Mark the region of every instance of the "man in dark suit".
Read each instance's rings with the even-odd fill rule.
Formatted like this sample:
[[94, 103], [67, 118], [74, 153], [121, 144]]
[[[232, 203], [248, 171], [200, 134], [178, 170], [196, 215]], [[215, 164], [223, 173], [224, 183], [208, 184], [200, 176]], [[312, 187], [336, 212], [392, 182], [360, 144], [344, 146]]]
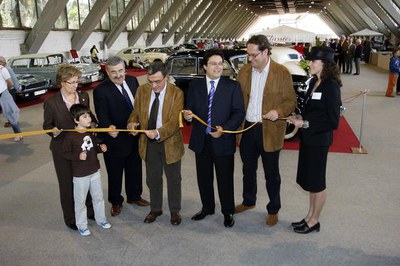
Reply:
[[181, 222], [181, 217], [179, 213], [181, 209], [181, 159], [184, 154], [184, 148], [181, 130], [180, 131], [178, 120], [183, 108], [183, 92], [176, 86], [168, 82], [167, 70], [163, 62], [159, 61], [155, 61], [147, 68], [147, 77], [148, 83], [140, 86], [136, 95], [135, 109], [129, 118], [128, 129], [134, 129], [140, 125], [140, 129], [146, 129], [145, 134], [141, 134], [139, 141], [139, 154], [146, 164], [146, 182], [150, 191], [150, 204], [151, 210], [144, 220], [145, 223], [152, 223], [162, 214], [163, 190], [163, 171], [165, 172], [168, 194], [168, 203], [171, 215], [170, 223], [178, 226]]
[[212, 130], [197, 121], [193, 121], [193, 127], [190, 140], [189, 148], [195, 152], [196, 162], [197, 179], [202, 203], [202, 209], [192, 217], [192, 220], [200, 220], [204, 218], [208, 215], [214, 214], [215, 206], [213, 182], [214, 176], [214, 166], [215, 168], [218, 187], [218, 191], [221, 204], [221, 210], [224, 215], [224, 223], [225, 227], [232, 227], [234, 224], [233, 213], [234, 215], [234, 191], [233, 182], [234, 160], [234, 154], [236, 150], [236, 136], [233, 134], [223, 134], [221, 130], [236, 130], [243, 121], [245, 115], [242, 92], [238, 83], [225, 77], [221, 77], [223, 72], [224, 54], [219, 50], [212, 49], [205, 52], [202, 64], [207, 76], [203, 79], [193, 81], [189, 86], [186, 110], [183, 115], [187, 121], [192, 121], [194, 113], [210, 125], [218, 130]]
[[[108, 201], [112, 204], [111, 215], [114, 216], [119, 215], [124, 199], [121, 194], [123, 172], [125, 172], [125, 189], [127, 197], [127, 203], [132, 203], [141, 206], [148, 206], [149, 202], [141, 198], [142, 190], [142, 165], [138, 150], [138, 137], [132, 135], [124, 132], [108, 132], [110, 133], [101, 134], [108, 149], [107, 153], [103, 153], [108, 176]], [[119, 129], [123, 129], [127, 128], [127, 121], [133, 109], [135, 93], [139, 85], [136, 77], [127, 76], [123, 59], [114, 55], [108, 59], [106, 65], [106, 71], [109, 78], [94, 89], [94, 103], [96, 112], [99, 122], [99, 127], [104, 128]]]

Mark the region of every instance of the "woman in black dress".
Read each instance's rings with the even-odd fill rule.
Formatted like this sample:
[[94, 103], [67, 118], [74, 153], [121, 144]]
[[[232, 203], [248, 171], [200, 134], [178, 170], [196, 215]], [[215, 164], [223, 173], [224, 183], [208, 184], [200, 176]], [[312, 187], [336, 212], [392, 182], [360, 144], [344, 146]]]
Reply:
[[311, 78], [305, 100], [305, 105], [302, 114], [288, 120], [289, 123], [293, 123], [297, 128], [302, 128], [298, 163], [297, 178], [297, 183], [305, 190], [309, 192], [309, 210], [304, 219], [299, 222], [292, 223], [295, 232], [306, 234], [311, 232], [320, 230], [319, 217], [327, 196], [326, 189], [326, 169], [328, 150], [333, 141], [333, 130], [337, 129], [339, 124], [341, 100], [340, 88], [342, 85], [340, 78], [340, 72], [334, 60], [334, 50], [329, 47], [318, 46], [312, 48], [309, 58], [309, 63]]

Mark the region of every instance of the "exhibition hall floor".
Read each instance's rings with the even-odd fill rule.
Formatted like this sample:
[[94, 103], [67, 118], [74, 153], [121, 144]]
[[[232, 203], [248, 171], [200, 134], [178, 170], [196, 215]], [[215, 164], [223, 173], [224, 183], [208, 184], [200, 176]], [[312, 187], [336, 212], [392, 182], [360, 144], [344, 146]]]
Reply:
[[[49, 135], [27, 136], [21, 143], [15, 143], [10, 140], [0, 140], [0, 265], [322, 265], [400, 265], [400, 178], [400, 129], [400, 97], [391, 98], [385, 97], [388, 73], [376, 67], [362, 64], [360, 76], [343, 75], [342, 99], [350, 98], [365, 89], [369, 90], [366, 98], [362, 144], [369, 154], [338, 153], [334, 152], [328, 154], [327, 186], [328, 198], [320, 220], [321, 232], [307, 235], [300, 235], [293, 232], [289, 223], [302, 219], [307, 212], [308, 196], [295, 182], [298, 150], [282, 150], [280, 159], [282, 208], [279, 213], [279, 223], [272, 228], [265, 225], [267, 196], [261, 163], [258, 172], [258, 199], [256, 208], [234, 216], [236, 222], [233, 228], [224, 228], [216, 187], [216, 213], [200, 221], [193, 221], [189, 218], [201, 208], [196, 178], [194, 153], [187, 148], [182, 163], [182, 223], [178, 226], [171, 226], [165, 189], [164, 194], [164, 214], [151, 224], [142, 223], [150, 208], [130, 205], [125, 203], [119, 216], [111, 217], [109, 213], [110, 203], [106, 203], [106, 213], [113, 228], [105, 230], [88, 221], [92, 236], [84, 237], [64, 226], [59, 199], [58, 186], [49, 148]], [[23, 131], [41, 130], [44, 106], [40, 103], [21, 109], [21, 127]], [[362, 96], [352, 101], [343, 101], [346, 108], [344, 115], [355, 134], [359, 136], [361, 122]], [[242, 187], [241, 162], [238, 151], [235, 155], [235, 201], [240, 204]], [[100, 155], [104, 194], [107, 199], [107, 177], [102, 156]], [[5, 121], [0, 117], [0, 134], [10, 133], [11, 129], [2, 127]], [[143, 180], [143, 198], [149, 199], [148, 188]], [[145, 75], [139, 80], [145, 83]]]

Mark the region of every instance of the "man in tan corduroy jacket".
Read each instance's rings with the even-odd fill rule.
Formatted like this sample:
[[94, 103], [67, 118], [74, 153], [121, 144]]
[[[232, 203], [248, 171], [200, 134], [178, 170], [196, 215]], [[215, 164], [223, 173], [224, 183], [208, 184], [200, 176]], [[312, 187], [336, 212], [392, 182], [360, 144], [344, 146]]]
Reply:
[[243, 165], [243, 202], [235, 207], [235, 212], [238, 213], [254, 208], [256, 204], [257, 182], [257, 178], [256, 174], [257, 170], [258, 159], [261, 155], [266, 181], [266, 186], [270, 201], [267, 206], [268, 215], [266, 221], [266, 225], [273, 226], [278, 222], [278, 213], [281, 206], [280, 197], [280, 188], [281, 180], [279, 170], [279, 153], [283, 146], [284, 137], [286, 128], [286, 121], [277, 119], [286, 117], [292, 113], [295, 109], [296, 103], [296, 97], [290, 73], [284, 66], [273, 61], [270, 57], [272, 48], [265, 35], [253, 35], [247, 43], [247, 54], [250, 63], [244, 66], [239, 72], [237, 79], [241, 86], [243, 94], [246, 114], [245, 128], [257, 121], [257, 125], [242, 134], [240, 142], [240, 152]]

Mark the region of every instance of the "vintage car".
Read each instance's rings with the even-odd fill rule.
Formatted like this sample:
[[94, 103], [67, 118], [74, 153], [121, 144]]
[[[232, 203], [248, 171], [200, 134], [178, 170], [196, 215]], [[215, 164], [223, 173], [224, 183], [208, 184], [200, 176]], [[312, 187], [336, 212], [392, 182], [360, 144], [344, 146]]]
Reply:
[[134, 67], [138, 65], [142, 65], [146, 67], [156, 59], [163, 60], [161, 61], [165, 62], [172, 50], [167, 47], [150, 47], [146, 48], [137, 46], [132, 46], [123, 49], [116, 53], [116, 55], [124, 59], [126, 67]]
[[[201, 50], [197, 50], [193, 51], [184, 51], [175, 53], [170, 56], [166, 62], [168, 72], [171, 78], [179, 88], [181, 88], [186, 97], [189, 84], [191, 80], [202, 78], [205, 76], [205, 72], [202, 66], [202, 61], [205, 51]], [[286, 66], [292, 76], [292, 79], [298, 98], [299, 105], [302, 103], [303, 89], [302, 82], [306, 81], [307, 75], [304, 69], [300, 66], [299, 62], [293, 62], [290, 58], [290, 56], [286, 56], [288, 52], [292, 53], [291, 49], [296, 53], [298, 52], [293, 49], [285, 48], [286, 49], [281, 49], [281, 47], [273, 47], [271, 57], [275, 61], [277, 61]], [[235, 79], [241, 67], [247, 63], [247, 55], [245, 50], [241, 49], [222, 49], [224, 56], [224, 64], [223, 75]], [[298, 130], [289, 124], [288, 127], [285, 138], [288, 139], [294, 137]], [[281, 60], [287, 57], [287, 61]]]
[[172, 46], [173, 50], [178, 51], [179, 51], [196, 50], [200, 48], [196, 45], [192, 43], [182, 43], [184, 44]]
[[23, 99], [32, 99], [37, 98], [45, 94], [49, 89], [51, 85], [50, 80], [38, 75], [26, 74], [16, 74], [17, 79], [21, 86], [21, 89], [16, 92], [17, 97]]
[[[19, 56], [11, 57], [9, 60], [9, 66], [13, 69], [16, 74], [36, 74], [44, 77], [50, 80], [52, 86], [56, 86], [56, 79], [57, 65], [65, 63], [69, 63], [62, 53], [42, 53], [40, 54], [27, 54]], [[74, 65], [83, 72], [79, 80], [80, 84], [89, 84], [99, 80], [99, 73], [100, 67], [98, 64], [76, 63]]]

